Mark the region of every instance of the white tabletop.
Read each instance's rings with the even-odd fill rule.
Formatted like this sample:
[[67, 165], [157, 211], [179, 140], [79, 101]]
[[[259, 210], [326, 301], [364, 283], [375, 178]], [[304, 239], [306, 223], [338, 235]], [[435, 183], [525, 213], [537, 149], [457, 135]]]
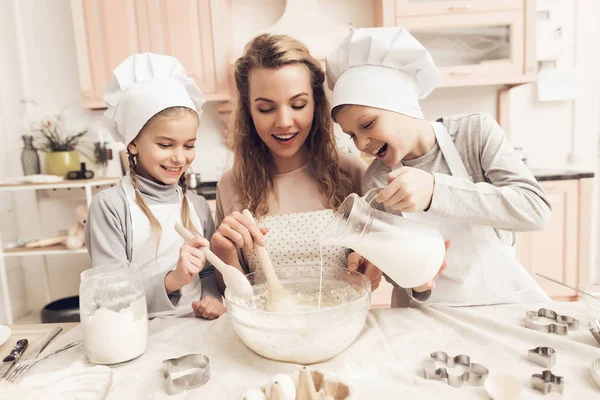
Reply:
[[[564, 399], [587, 399], [600, 398], [600, 389], [594, 385], [589, 371], [592, 361], [600, 357], [600, 347], [587, 329], [588, 311], [584, 303], [554, 303], [545, 305], [510, 305], [466, 308], [426, 307], [410, 309], [376, 310], [369, 313], [365, 327], [358, 339], [345, 351], [333, 359], [314, 366], [337, 374], [352, 385], [358, 399], [432, 399], [437, 398], [488, 399], [485, 389], [464, 384], [459, 388], [453, 388], [442, 382], [423, 379], [422, 365], [431, 352], [441, 350], [452, 356], [459, 354], [469, 355], [472, 362], [482, 364], [490, 370], [490, 374], [511, 375], [520, 380], [523, 390], [520, 399], [541, 399], [543, 395], [531, 388], [531, 374], [542, 372], [544, 368], [527, 361], [527, 351], [538, 346], [551, 346], [557, 353], [557, 362], [551, 371], [565, 380]], [[113, 381], [108, 399], [239, 399], [243, 390], [252, 387], [264, 386], [275, 373], [294, 373], [299, 366], [264, 359], [251, 351], [240, 341], [233, 329], [229, 319], [226, 315], [214, 321], [195, 319], [155, 319], [150, 322], [149, 347], [145, 354], [132, 363], [112, 369]], [[163, 360], [194, 352], [205, 353], [210, 359], [212, 376], [209, 382], [200, 388], [173, 396], [167, 395], [161, 373]], [[542, 333], [524, 328], [525, 310], [536, 310], [543, 306], [580, 319], [580, 329], [563, 336]], [[78, 348], [67, 355], [59, 356], [36, 368], [36, 373], [58, 369], [84, 356], [82, 349]], [[57, 348], [71, 341], [81, 339], [81, 329], [76, 327], [53, 343], [49, 348]]]

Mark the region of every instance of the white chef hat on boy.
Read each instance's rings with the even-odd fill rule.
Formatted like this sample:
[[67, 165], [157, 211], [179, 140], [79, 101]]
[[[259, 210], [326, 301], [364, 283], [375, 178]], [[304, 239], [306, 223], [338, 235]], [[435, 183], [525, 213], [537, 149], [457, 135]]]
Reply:
[[357, 28], [349, 34], [344, 41], [326, 60], [326, 68], [329, 87], [334, 91], [331, 100], [332, 109], [339, 105], [352, 104], [368, 106], [393, 111], [416, 118], [424, 118], [418, 100], [426, 97], [440, 80], [440, 75], [428, 51], [405, 29], [400, 27], [384, 28]]
[[147, 121], [160, 111], [170, 107], [180, 106], [189, 108], [197, 112], [200, 118], [205, 99], [203, 94], [193, 80], [189, 78], [180, 62], [174, 57], [149, 53], [131, 55], [113, 70], [111, 81], [104, 91], [104, 100], [109, 107], [104, 115], [111, 120], [109, 129], [114, 139], [127, 145], [136, 137]]

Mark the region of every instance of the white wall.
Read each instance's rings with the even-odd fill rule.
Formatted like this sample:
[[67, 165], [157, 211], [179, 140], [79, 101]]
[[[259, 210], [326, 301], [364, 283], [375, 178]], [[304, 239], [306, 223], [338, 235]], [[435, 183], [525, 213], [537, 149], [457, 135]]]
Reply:
[[[17, 59], [18, 55], [16, 28], [14, 21], [14, 10], [12, 2], [2, 1], [0, 5], [0, 61], [0, 94], [0, 142], [2, 149], [0, 156], [0, 179], [7, 177], [22, 174], [17, 150], [20, 145], [20, 141], [18, 129], [18, 116], [22, 114], [22, 107], [19, 100], [23, 96], [22, 89], [22, 77]], [[17, 225], [18, 213], [23, 213], [15, 206], [19, 203], [31, 204], [31, 195], [14, 196], [0, 191], [0, 238], [5, 241], [13, 239], [20, 232]], [[25, 280], [19, 259], [12, 258], [5, 260], [8, 278], [8, 283], [11, 290], [12, 312], [16, 315], [22, 315], [28, 311], [29, 307], [25, 293]], [[3, 311], [0, 315], [6, 311], [6, 305], [1, 303], [0, 297], [0, 307]]]
[[[0, 143], [3, 147], [0, 151], [0, 177], [20, 175], [19, 155], [20, 137], [19, 122], [25, 111], [20, 101], [23, 97], [35, 98], [43, 109], [54, 112], [79, 101], [77, 66], [69, 0], [42, 1], [28, 0], [0, 0]], [[515, 144], [523, 145], [533, 167], [572, 167], [595, 168], [597, 155], [596, 145], [600, 112], [597, 84], [600, 69], [596, 50], [599, 37], [594, 27], [600, 14], [598, 2], [591, 0], [578, 0], [575, 15], [577, 29], [573, 34], [574, 40], [568, 49], [575, 65], [579, 66], [586, 81], [581, 98], [574, 102], [539, 103], [535, 96], [535, 85], [520, 86], [513, 91], [517, 113], [512, 116]], [[21, 271], [15, 259], [10, 260], [10, 277], [13, 287], [14, 310], [18, 315], [30, 308], [36, 309], [50, 299], [78, 293], [78, 273], [89, 266], [89, 261], [84, 256], [19, 261], [26, 266]], [[47, 233], [66, 228], [74, 222], [69, 205], [50, 199], [37, 204], [32, 194], [7, 195], [0, 193], [0, 229], [4, 240], [13, 240], [17, 234]], [[284, 0], [232, 0], [233, 55], [238, 56], [246, 42], [275, 23], [285, 10]], [[496, 116], [496, 87], [438, 89], [422, 103], [426, 117], [433, 118], [454, 113], [481, 111]], [[203, 181], [216, 180], [232, 161], [231, 153], [222, 145], [215, 106], [208, 104], [201, 125], [194, 170], [202, 173]], [[338, 24], [352, 23], [356, 26], [373, 25], [372, 1], [360, 0], [320, 0], [317, 5]], [[50, 277], [50, 293], [46, 293], [45, 264]], [[574, 165], [568, 162], [571, 151], [576, 155]], [[28, 295], [26, 302], [21, 294], [25, 289]], [[101, 118], [101, 112], [94, 112], [94, 118]]]

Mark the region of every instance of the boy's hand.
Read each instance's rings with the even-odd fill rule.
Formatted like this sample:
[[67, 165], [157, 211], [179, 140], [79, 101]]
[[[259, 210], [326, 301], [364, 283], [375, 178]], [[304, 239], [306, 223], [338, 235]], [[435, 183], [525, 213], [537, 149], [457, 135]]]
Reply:
[[378, 288], [379, 285], [382, 278], [382, 271], [380, 270], [373, 264], [356, 252], [353, 252], [349, 254], [347, 259], [348, 263], [348, 271], [356, 271], [361, 273], [369, 279], [371, 283], [371, 292]]
[[422, 211], [429, 208], [432, 200], [434, 185], [434, 176], [430, 173], [417, 168], [407, 167], [402, 167], [388, 174], [388, 185], [378, 195], [375, 200], [389, 208], [402, 212], [409, 212]]
[[[430, 281], [423, 285], [412, 289], [415, 292], [424, 292], [428, 290], [433, 290], [435, 287], [435, 281], [445, 270], [447, 266], [447, 262], [445, 258], [444, 259], [442, 265], [435, 277]], [[446, 242], [445, 240], [445, 244], [446, 252], [450, 244], [450, 242], [448, 239]]]
[[212, 297], [208, 296], [198, 301], [193, 301], [192, 306], [195, 317], [202, 318], [212, 320], [217, 318], [227, 311], [226, 310], [225, 306], [218, 300]]

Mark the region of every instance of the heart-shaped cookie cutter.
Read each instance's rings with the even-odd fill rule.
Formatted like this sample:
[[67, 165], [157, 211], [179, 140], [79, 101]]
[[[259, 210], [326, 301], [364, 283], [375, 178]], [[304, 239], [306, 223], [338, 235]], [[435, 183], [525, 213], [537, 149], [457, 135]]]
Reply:
[[554, 349], [550, 347], [539, 346], [539, 347], [532, 349], [528, 350], [528, 360], [541, 366], [546, 368], [550, 368], [554, 366], [556, 362], [556, 353]]
[[166, 381], [167, 391], [169, 395], [177, 394], [187, 390], [194, 389], [206, 383], [210, 378], [210, 367], [209, 358], [202, 354], [194, 353], [175, 358], [169, 359], [163, 361], [163, 375]]
[[[469, 356], [465, 355], [458, 355], [452, 358], [442, 351], [438, 351], [430, 354], [430, 358], [425, 361], [423, 367], [425, 379], [441, 380], [446, 379], [449, 385], [455, 387], [459, 387], [464, 381], [474, 386], [481, 386], [489, 374], [489, 370], [485, 366], [471, 362]], [[452, 369], [456, 368], [461, 370], [459, 374], [447, 369]], [[437, 367], [437, 363], [445, 364], [445, 366]]]
[[[572, 317], [559, 314], [552, 310], [544, 308], [541, 308], [537, 311], [530, 311], [526, 312], [525, 327], [531, 329], [547, 333], [553, 333], [559, 335], [567, 335], [570, 330], [575, 330], [579, 329], [579, 321]], [[555, 323], [539, 323], [539, 318], [547, 318], [555, 321]]]

